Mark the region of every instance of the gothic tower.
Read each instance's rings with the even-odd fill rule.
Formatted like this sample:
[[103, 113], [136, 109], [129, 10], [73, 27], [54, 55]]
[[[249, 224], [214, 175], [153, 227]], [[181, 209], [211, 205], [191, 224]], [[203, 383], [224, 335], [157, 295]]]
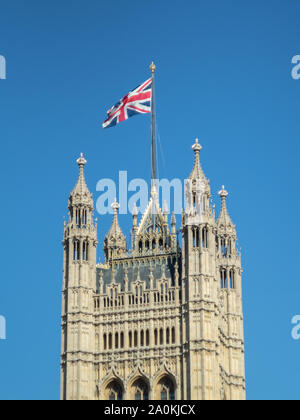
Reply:
[[62, 342], [61, 379], [61, 399], [74, 400], [93, 398], [90, 385], [94, 380], [93, 373], [93, 357], [95, 342], [94, 325], [94, 310], [93, 297], [95, 292], [96, 278], [96, 263], [97, 229], [93, 219], [93, 198], [87, 187], [84, 176], [84, 168], [86, 161], [82, 155], [77, 161], [79, 168], [79, 177], [76, 185], [69, 198], [69, 221], [65, 226], [63, 244], [64, 248], [62, 306]]
[[182, 236], [182, 249], [183, 283], [184, 290], [182, 306], [183, 310], [183, 339], [185, 343], [184, 354], [184, 373], [187, 386], [185, 387], [184, 394], [185, 399], [201, 400], [206, 399], [218, 399], [217, 393], [218, 385], [217, 380], [218, 362], [217, 357], [218, 345], [218, 327], [217, 323], [218, 317], [218, 290], [216, 274], [215, 220], [210, 201], [211, 196], [209, 183], [202, 170], [199, 157], [201, 147], [197, 140], [193, 147], [195, 155], [194, 167], [186, 185], [186, 200], [187, 206], [183, 217]]
[[202, 169], [199, 156], [202, 148], [197, 139], [194, 145], [194, 166], [185, 186], [185, 208], [182, 213], [181, 249], [174, 212], [170, 219], [167, 206], [160, 207], [158, 186], [153, 184], [148, 205], [140, 219], [135, 205], [133, 210], [130, 247], [120, 226], [118, 213], [119, 205], [116, 200], [112, 203], [113, 215], [112, 224], [104, 240], [104, 262], [96, 264], [97, 228], [93, 218], [93, 198], [87, 187], [84, 176], [85, 158], [78, 159], [79, 179], [69, 198], [69, 219], [64, 228], [64, 251], [62, 325], [61, 398], [67, 400], [121, 400], [125, 399], [182, 400], [245, 400], [245, 387], [241, 265], [241, 255], [237, 248], [236, 229], [228, 213], [226, 202], [228, 194], [223, 187], [219, 194], [221, 198], [221, 211], [216, 221], [211, 198], [210, 184]]
[[216, 241], [217, 265], [217, 277], [220, 281], [219, 300], [219, 342], [220, 352], [219, 356], [220, 362], [220, 388], [224, 398], [232, 400], [239, 400], [245, 398], [245, 384], [244, 351], [243, 314], [242, 307], [241, 256], [236, 244], [237, 240], [236, 229], [227, 211], [226, 200], [228, 193], [223, 186], [219, 194], [221, 198], [221, 211], [217, 221]]
[[223, 187], [219, 194], [222, 200], [221, 211], [217, 221], [210, 200], [210, 187], [201, 167], [199, 155], [202, 148], [197, 140], [193, 147], [195, 155], [194, 167], [186, 185], [186, 208], [183, 216], [182, 235], [183, 297], [183, 336], [186, 343], [184, 354], [184, 374], [186, 378], [185, 399], [209, 399], [245, 399], [244, 349], [241, 280], [241, 257], [236, 246], [236, 230], [229, 216], [226, 205], [226, 198], [228, 194]]

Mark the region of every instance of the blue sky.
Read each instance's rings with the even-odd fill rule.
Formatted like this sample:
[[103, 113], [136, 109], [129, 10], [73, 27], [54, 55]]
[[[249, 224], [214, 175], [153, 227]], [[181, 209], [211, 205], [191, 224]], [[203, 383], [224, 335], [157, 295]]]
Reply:
[[[232, 218], [237, 225], [243, 256], [243, 273], [247, 393], [248, 399], [300, 399], [299, 342], [291, 339], [291, 318], [300, 312], [299, 291], [299, 220], [300, 208], [299, 189], [300, 81], [291, 78], [292, 57], [300, 53], [299, 2], [278, 0], [212, 1], [191, 0], [115, 1], [9, 1], [0, 0], [0, 52], [7, 60], [7, 80], [0, 80], [1, 184], [2, 256], [0, 290], [0, 314], [7, 318], [7, 341], [0, 341], [0, 399], [59, 399], [60, 310], [62, 275], [62, 236], [68, 196], [77, 179], [76, 159], [82, 151], [88, 161], [86, 171], [87, 183], [97, 199], [96, 184], [100, 178], [117, 179], [119, 170], [128, 170], [129, 178], [150, 178], [150, 116], [139, 116], [105, 132], [101, 127], [107, 109], [131, 89], [149, 77], [149, 64], [153, 59], [158, 66], [156, 81], [157, 121], [161, 142], [159, 158], [160, 176], [185, 179], [194, 163], [191, 147], [196, 136], [204, 147], [201, 156], [203, 169], [210, 180], [214, 200], [219, 210], [218, 190], [223, 183], [230, 193], [228, 204]], [[111, 221], [110, 215], [99, 218], [100, 248]], [[129, 232], [131, 216], [121, 216], [120, 222], [124, 231]]]

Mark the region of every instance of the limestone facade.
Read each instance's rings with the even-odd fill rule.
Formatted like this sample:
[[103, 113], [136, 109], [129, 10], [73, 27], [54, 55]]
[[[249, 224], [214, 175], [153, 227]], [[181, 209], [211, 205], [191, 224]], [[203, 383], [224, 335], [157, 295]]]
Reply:
[[79, 171], [78, 181], [69, 198], [69, 219], [64, 228], [63, 245], [64, 249], [62, 304], [61, 395], [61, 400], [116, 400], [127, 399], [148, 400], [245, 400], [244, 342], [242, 301], [241, 256], [236, 245], [237, 238], [235, 226], [232, 222], [226, 206], [227, 193], [223, 186], [219, 194], [222, 202], [221, 211], [216, 221], [211, 199], [210, 185], [202, 170], [199, 157], [201, 146], [197, 140], [193, 147], [195, 157], [193, 169], [185, 188], [187, 207], [182, 213], [181, 228], [181, 248], [179, 244], [174, 213], [169, 224], [167, 209], [161, 210], [156, 189], [152, 188], [151, 197], [147, 208], [140, 221], [134, 209], [132, 217], [131, 243], [129, 249], [118, 219], [118, 202], [112, 204], [114, 213], [112, 225], [104, 241], [105, 261], [101, 264], [97, 263], [97, 225], [93, 215], [94, 207], [93, 198], [85, 182], [84, 174], [85, 158], [78, 159]]

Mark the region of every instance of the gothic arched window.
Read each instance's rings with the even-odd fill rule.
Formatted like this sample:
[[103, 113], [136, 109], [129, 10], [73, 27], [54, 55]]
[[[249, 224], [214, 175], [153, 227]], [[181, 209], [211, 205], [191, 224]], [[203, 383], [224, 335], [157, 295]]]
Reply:
[[232, 242], [233, 241], [229, 240], [228, 245], [228, 251], [230, 257], [232, 254]]
[[88, 261], [88, 243], [89, 242], [85, 241], [83, 243], [83, 248], [82, 255], [83, 253], [82, 257], [83, 261]]
[[132, 396], [133, 396], [135, 400], [148, 400], [149, 398], [149, 391], [148, 386], [145, 380], [141, 379], [139, 379], [135, 381], [132, 386]]
[[138, 333], [136, 330], [134, 333], [134, 347], [137, 347], [138, 345]]
[[87, 222], [87, 210], [85, 210], [83, 211], [83, 215], [82, 222], [83, 226], [86, 226]]
[[77, 240], [75, 240], [74, 243], [74, 252], [73, 257], [74, 261], [79, 261], [80, 259], [80, 242]]
[[220, 272], [221, 288], [224, 289], [228, 288], [227, 287], [227, 273], [226, 269], [222, 268], [221, 267]]
[[205, 226], [202, 231], [202, 247], [204, 248], [208, 248], [208, 230]]
[[230, 288], [235, 289], [235, 278], [234, 274], [235, 274], [233, 269], [231, 269], [229, 273]]
[[163, 329], [160, 329], [160, 345], [162, 345], [164, 340], [163, 339]]
[[228, 249], [227, 244], [225, 239], [223, 239], [225, 238], [221, 239], [221, 252], [222, 256], [226, 257], [228, 253]]
[[176, 340], [175, 331], [175, 327], [172, 327], [172, 344], [175, 344], [175, 338]]
[[103, 339], [103, 347], [105, 351], [107, 348], [107, 336], [108, 335], [104, 334]]
[[170, 344], [170, 330], [168, 327], [166, 330], [166, 343], [167, 345]]
[[168, 376], [164, 376], [159, 382], [157, 388], [158, 396], [160, 400], [175, 400], [175, 389], [174, 385], [172, 381]]
[[144, 344], [144, 332], [142, 329], [141, 334], [140, 340], [141, 340], [140, 344], [143, 348]]
[[129, 335], [129, 346], [131, 349], [132, 345], [132, 333], [130, 330]]
[[200, 229], [197, 228], [196, 231], [196, 247], [199, 248], [200, 244], [200, 237], [199, 239], [200, 235]]
[[158, 332], [156, 328], [154, 331], [154, 336], [155, 340], [153, 341], [155, 341], [155, 345], [159, 344], [158, 343]]
[[193, 194], [192, 203], [193, 201], [193, 207], [196, 208], [196, 194], [194, 191]]
[[80, 211], [78, 208], [75, 213], [76, 217], [76, 223], [77, 227], [80, 227], [81, 225], [81, 218]]
[[109, 400], [123, 400], [123, 392], [122, 388], [120, 384], [117, 380], [113, 380], [106, 388], [106, 393], [108, 401]]

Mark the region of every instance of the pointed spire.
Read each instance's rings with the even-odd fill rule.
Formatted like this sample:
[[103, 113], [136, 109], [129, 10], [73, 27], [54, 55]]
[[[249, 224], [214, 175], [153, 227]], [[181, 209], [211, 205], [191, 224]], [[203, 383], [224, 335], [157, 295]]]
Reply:
[[159, 201], [159, 197], [157, 187], [155, 182], [153, 182], [151, 190], [151, 194], [149, 202], [140, 222], [137, 233], [140, 234], [151, 225], [154, 232], [153, 226], [157, 227], [165, 224], [165, 217], [163, 212], [160, 207]]
[[85, 181], [84, 170], [84, 168], [87, 162], [82, 153], [79, 159], [77, 159], [77, 163], [79, 167], [79, 175], [77, 183], [75, 188], [76, 192], [82, 193], [86, 190], [88, 189]]
[[120, 227], [118, 219], [118, 213], [120, 206], [116, 199], [115, 197], [115, 199], [111, 206], [113, 210], [113, 221], [110, 229], [106, 237], [115, 237], [118, 235], [125, 237]]
[[221, 210], [217, 221], [217, 225], [220, 226], [229, 227], [234, 227], [234, 226], [230, 217], [228, 213], [226, 201], [228, 194], [228, 193], [225, 189], [224, 184], [218, 194], [221, 198], [222, 202], [221, 206]]
[[115, 257], [120, 257], [126, 253], [126, 238], [121, 229], [118, 219], [118, 213], [120, 206], [116, 199], [115, 199], [111, 206], [113, 210], [113, 221], [110, 229], [105, 238], [104, 244], [104, 248], [107, 261]]
[[195, 155], [193, 169], [189, 177], [186, 182], [185, 189], [186, 206], [185, 211], [186, 218], [182, 221], [186, 224], [196, 224], [203, 223], [203, 219], [204, 215], [210, 218], [211, 214], [211, 209], [209, 199], [211, 194], [209, 180], [205, 176], [200, 163], [200, 159], [199, 154], [203, 147], [198, 143], [200, 142], [196, 138], [195, 143], [192, 147]]
[[189, 178], [195, 180], [204, 179], [206, 180], [205, 176], [200, 163], [200, 156], [199, 156], [201, 149], [202, 151], [202, 147], [199, 143], [198, 137], [197, 139], [196, 137], [195, 143], [192, 147], [193, 151], [194, 149], [195, 157], [194, 162], [194, 166]]
[[93, 199], [92, 195], [87, 186], [84, 173], [84, 168], [87, 163], [86, 159], [84, 158], [82, 152], [79, 159], [77, 159], [77, 163], [79, 167], [79, 174], [77, 182], [73, 190], [70, 195], [69, 200], [69, 207], [83, 204], [89, 206], [93, 210]]

